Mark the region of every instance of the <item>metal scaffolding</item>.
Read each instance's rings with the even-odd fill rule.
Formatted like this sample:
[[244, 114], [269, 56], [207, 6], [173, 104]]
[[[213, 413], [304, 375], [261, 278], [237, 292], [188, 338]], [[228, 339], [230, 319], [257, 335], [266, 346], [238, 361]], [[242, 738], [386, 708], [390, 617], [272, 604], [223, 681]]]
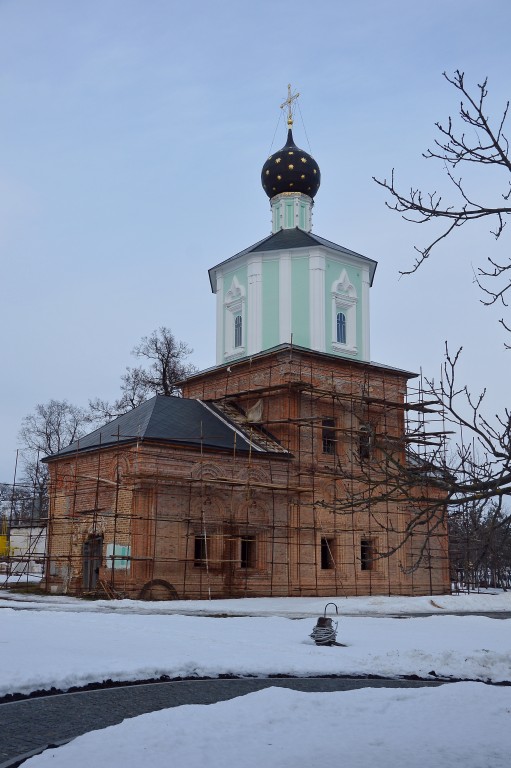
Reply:
[[[319, 382], [314, 361], [299, 358], [287, 382], [279, 375], [277, 358], [266, 367], [263, 382], [250, 373], [234, 385], [226, 373], [224, 391], [213, 396], [206, 376], [193, 395], [211, 403], [235, 428], [230, 451], [211, 451], [201, 428], [190, 446], [146, 442], [118, 434], [118, 443], [86, 452], [79, 451], [49, 464], [49, 519], [37, 519], [45, 545], [41, 564], [43, 589], [51, 593], [158, 599], [302, 595], [435, 594], [447, 592], [450, 584], [446, 513], [438, 483], [431, 482], [436, 468], [444, 464], [447, 436], [440, 407], [424, 400], [422, 382], [406, 391], [393, 369], [349, 365]], [[0, 556], [0, 581], [16, 578], [17, 564], [26, 563], [18, 581], [29, 580], [33, 558], [33, 545], [16, 554], [6, 546]], [[236, 442], [239, 430], [261, 449], [241, 452]], [[11, 536], [16, 527], [16, 508], [14, 503], [7, 524]], [[26, 522], [35, 528], [35, 515]]]

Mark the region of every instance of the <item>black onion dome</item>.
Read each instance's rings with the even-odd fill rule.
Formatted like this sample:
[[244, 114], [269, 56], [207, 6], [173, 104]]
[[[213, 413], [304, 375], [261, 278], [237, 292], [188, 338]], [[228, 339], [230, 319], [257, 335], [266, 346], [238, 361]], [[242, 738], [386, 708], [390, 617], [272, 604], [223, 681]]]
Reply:
[[262, 185], [269, 198], [285, 192], [294, 193], [303, 193], [312, 198], [316, 195], [320, 185], [320, 173], [319, 166], [311, 155], [299, 148], [294, 144], [291, 127], [288, 132], [286, 145], [268, 158], [263, 167], [261, 174]]

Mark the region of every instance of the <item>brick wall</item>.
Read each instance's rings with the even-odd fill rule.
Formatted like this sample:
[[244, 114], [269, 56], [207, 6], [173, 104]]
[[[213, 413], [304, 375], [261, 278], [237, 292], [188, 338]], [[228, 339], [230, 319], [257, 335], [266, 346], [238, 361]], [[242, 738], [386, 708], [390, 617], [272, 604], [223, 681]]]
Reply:
[[[253, 595], [434, 594], [449, 591], [446, 532], [441, 523], [428, 538], [428, 527], [406, 540], [413, 504], [387, 498], [389, 457], [397, 465], [405, 463], [404, 413], [407, 373], [288, 348], [191, 377], [183, 386], [184, 396], [235, 405], [241, 415], [258, 405], [259, 422], [251, 428], [270, 432], [291, 455], [250, 453], [210, 451], [151, 443], [105, 449], [51, 462], [51, 506], [48, 589], [77, 593], [84, 592], [84, 543], [96, 536], [101, 540], [102, 554], [97, 577], [116, 591], [134, 596], [197, 598]], [[108, 547], [129, 547], [129, 556], [121, 549], [116, 569], [106, 557]], [[362, 458], [365, 442], [370, 456]]]

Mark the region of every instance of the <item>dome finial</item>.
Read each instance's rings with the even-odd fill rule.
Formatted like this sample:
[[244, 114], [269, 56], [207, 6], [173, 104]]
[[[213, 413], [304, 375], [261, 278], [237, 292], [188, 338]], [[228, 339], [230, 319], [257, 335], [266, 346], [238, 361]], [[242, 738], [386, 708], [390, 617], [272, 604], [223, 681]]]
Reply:
[[287, 108], [288, 112], [287, 119], [288, 127], [286, 144], [279, 150], [270, 155], [263, 166], [261, 174], [261, 183], [266, 194], [271, 199], [283, 194], [292, 195], [306, 195], [312, 201], [320, 187], [320, 170], [318, 164], [311, 155], [295, 145], [292, 133], [293, 117], [293, 104], [298, 97], [299, 93], [293, 94], [289, 83], [287, 99], [280, 105], [281, 109]]
[[291, 84], [288, 84], [288, 97], [280, 106], [281, 109], [285, 108], [287, 104], [288, 112], [287, 123], [289, 128], [291, 128], [293, 124], [292, 104], [294, 100], [298, 98], [300, 94], [298, 92], [294, 94], [291, 93]]

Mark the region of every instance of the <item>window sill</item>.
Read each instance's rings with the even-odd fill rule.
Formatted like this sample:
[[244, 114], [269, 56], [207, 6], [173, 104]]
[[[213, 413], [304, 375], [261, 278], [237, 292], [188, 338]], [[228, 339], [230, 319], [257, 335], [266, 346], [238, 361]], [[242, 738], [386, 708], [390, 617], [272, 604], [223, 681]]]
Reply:
[[240, 347], [233, 350], [230, 350], [224, 354], [224, 358], [227, 362], [237, 358], [242, 357], [245, 355], [245, 349], [244, 347]]
[[345, 354], [356, 355], [358, 351], [358, 347], [336, 342], [332, 342], [332, 348], [333, 350], [345, 353]]

